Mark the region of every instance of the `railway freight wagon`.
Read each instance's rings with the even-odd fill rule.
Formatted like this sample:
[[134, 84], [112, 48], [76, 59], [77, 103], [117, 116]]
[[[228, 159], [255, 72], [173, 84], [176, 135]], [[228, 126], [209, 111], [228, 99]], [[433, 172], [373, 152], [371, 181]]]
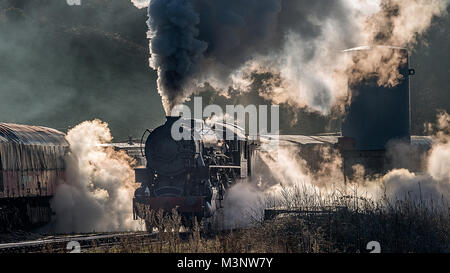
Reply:
[[52, 214], [49, 203], [50, 198], [54, 195], [58, 181], [65, 180], [65, 165], [64, 156], [69, 148], [63, 133], [56, 130], [44, 127], [20, 125], [16, 124], [0, 123], [0, 229], [11, 229], [19, 227], [28, 227], [35, 226], [49, 222]]

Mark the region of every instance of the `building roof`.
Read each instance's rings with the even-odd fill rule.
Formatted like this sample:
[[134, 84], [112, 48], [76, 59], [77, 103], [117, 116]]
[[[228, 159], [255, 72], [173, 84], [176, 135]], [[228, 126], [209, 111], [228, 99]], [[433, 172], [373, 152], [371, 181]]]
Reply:
[[370, 50], [376, 48], [384, 48], [400, 50], [407, 50], [407, 48], [400, 47], [394, 46], [379, 45], [376, 45], [372, 46], [361, 46], [348, 49], [342, 51], [345, 52], [362, 51], [366, 50]]
[[18, 144], [31, 145], [68, 146], [68, 144], [65, 138], [65, 134], [57, 130], [45, 127], [39, 126], [32, 126], [16, 124], [6, 123], [0, 123], [0, 143], [14, 143]]
[[411, 144], [414, 145], [421, 145], [431, 147], [435, 142], [435, 140], [430, 136], [411, 136]]
[[286, 146], [295, 145], [306, 145], [315, 144], [332, 145], [338, 142], [338, 136], [316, 136], [296, 135], [279, 135], [280, 145]]

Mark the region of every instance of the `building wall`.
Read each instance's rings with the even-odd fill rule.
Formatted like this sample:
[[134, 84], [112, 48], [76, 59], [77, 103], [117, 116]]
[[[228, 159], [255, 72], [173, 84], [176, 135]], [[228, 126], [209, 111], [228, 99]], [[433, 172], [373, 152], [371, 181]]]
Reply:
[[[387, 143], [393, 139], [400, 139], [409, 142], [411, 133], [410, 130], [410, 102], [409, 79], [409, 58], [407, 49], [392, 48], [391, 50], [399, 50], [406, 60], [406, 64], [399, 67], [399, 71], [403, 78], [398, 85], [391, 87], [378, 86], [376, 76], [361, 83], [350, 87], [351, 97], [351, 103], [348, 108], [347, 114], [342, 125], [342, 133], [344, 137], [355, 138], [355, 150], [384, 150]], [[349, 54], [358, 54], [359, 50], [350, 52]]]

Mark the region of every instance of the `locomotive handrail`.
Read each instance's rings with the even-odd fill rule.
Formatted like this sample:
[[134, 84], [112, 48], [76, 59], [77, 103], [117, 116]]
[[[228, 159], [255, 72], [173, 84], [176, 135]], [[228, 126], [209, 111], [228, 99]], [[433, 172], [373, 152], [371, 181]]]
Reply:
[[145, 155], [142, 148], [143, 139], [144, 139], [146, 133], [149, 132], [147, 133], [151, 134], [152, 130], [148, 129], [146, 129], [143, 134], [140, 141], [140, 148], [141, 154], [144, 158], [145, 156]]

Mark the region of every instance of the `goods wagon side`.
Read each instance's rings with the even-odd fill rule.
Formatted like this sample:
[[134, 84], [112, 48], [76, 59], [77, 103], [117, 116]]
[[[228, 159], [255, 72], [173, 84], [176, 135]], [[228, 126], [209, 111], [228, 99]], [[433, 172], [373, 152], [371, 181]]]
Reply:
[[68, 148], [68, 144], [63, 133], [53, 129], [37, 126], [32, 126], [4, 123], [0, 123], [0, 225], [7, 226], [11, 226], [13, 222], [21, 222], [22, 225], [43, 223], [50, 220], [51, 212], [49, 205], [49, 200], [55, 192], [58, 181], [65, 180], [65, 168], [64, 157]]

